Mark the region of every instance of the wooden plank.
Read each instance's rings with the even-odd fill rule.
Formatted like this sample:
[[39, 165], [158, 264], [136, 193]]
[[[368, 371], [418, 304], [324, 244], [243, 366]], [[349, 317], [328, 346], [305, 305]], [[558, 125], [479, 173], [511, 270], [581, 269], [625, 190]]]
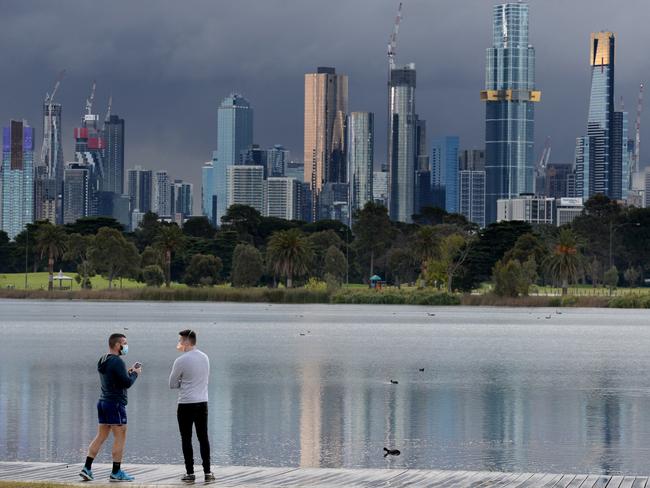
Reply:
[[481, 473], [477, 471], [473, 471], [471, 472], [459, 472], [459, 476], [458, 476], [440, 484], [436, 483], [436, 488], [461, 488], [472, 482], [475, 479], [479, 477]]
[[517, 488], [525, 485], [531, 478], [535, 476], [535, 474], [533, 473], [521, 473], [519, 477], [511, 481], [509, 484], [505, 485], [506, 488]]
[[624, 477], [622, 476], [612, 476], [612, 477], [607, 485], [607, 488], [619, 488], [622, 482]]
[[584, 483], [588, 476], [586, 475], [576, 475], [574, 479], [567, 485], [567, 488], [580, 488], [583, 483]]
[[632, 488], [635, 480], [635, 476], [625, 476], [619, 486], [619, 488]]
[[553, 488], [567, 488], [570, 483], [575, 479], [576, 475], [570, 475], [566, 474], [561, 477], [561, 478], [554, 486], [553, 484]]
[[645, 477], [636, 477], [633, 486], [633, 488], [645, 488], [647, 483], [647, 478]]

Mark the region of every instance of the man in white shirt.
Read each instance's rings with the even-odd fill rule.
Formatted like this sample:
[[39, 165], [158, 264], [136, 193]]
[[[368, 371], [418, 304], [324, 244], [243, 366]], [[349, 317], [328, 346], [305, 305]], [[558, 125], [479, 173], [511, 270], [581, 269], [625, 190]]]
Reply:
[[210, 447], [208, 435], [208, 387], [210, 366], [208, 356], [196, 348], [196, 331], [187, 329], [179, 332], [179, 339], [176, 348], [184, 354], [175, 360], [169, 379], [169, 386], [173, 389], [179, 389], [177, 416], [182, 443], [182, 448], [187, 474], [180, 479], [185, 482], [190, 483], [195, 482], [192, 440], [192, 429], [195, 424], [206, 483], [216, 480], [210, 469]]

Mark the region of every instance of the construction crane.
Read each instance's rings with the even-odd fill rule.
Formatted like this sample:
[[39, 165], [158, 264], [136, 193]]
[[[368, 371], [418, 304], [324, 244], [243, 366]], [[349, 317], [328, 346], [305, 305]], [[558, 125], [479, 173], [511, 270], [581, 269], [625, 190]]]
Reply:
[[94, 80], [93, 79], [91, 91], [90, 95], [88, 99], [86, 99], [86, 114], [88, 115], [92, 115], [92, 106], [94, 101], [96, 86], [96, 81]]
[[638, 98], [636, 119], [635, 124], [635, 136], [634, 157], [633, 166], [630, 172], [631, 175], [639, 171], [640, 167], [640, 152], [641, 138], [640, 134], [641, 120], [643, 101], [644, 84], [642, 82], [640, 85]]
[[387, 53], [389, 65], [389, 70], [394, 68], [395, 64], [396, 51], [397, 47], [397, 40], [399, 31], [399, 27], [402, 17], [402, 2], [400, 2], [398, 7], [398, 11], [395, 20], [392, 33], [389, 38], [388, 48]]
[[40, 164], [47, 166], [46, 157], [50, 150], [53, 113], [53, 101], [66, 71], [64, 68], [58, 74], [52, 93], [46, 93], [44, 104], [47, 108], [47, 130], [51, 132], [48, 137], [44, 134], [40, 160]]
[[546, 137], [545, 145], [540, 158], [537, 165], [537, 171], [539, 176], [545, 175], [546, 169], [550, 160], [551, 148], [551, 137]]

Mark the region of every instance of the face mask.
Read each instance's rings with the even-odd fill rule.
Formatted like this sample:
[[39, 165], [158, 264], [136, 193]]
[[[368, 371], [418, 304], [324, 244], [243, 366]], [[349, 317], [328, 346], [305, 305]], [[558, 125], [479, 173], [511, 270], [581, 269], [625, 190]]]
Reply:
[[128, 354], [128, 344], [122, 346], [120, 355], [122, 355], [124, 356]]

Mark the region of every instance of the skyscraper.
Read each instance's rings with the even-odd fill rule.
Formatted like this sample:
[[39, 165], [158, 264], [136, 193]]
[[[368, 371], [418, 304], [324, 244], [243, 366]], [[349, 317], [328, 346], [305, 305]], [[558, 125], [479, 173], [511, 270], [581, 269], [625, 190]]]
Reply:
[[416, 77], [415, 64], [411, 63], [402, 67], [391, 67], [388, 85], [389, 89], [388, 104], [388, 153], [387, 157], [389, 174], [389, 212], [391, 219], [404, 222], [411, 222], [415, 207], [415, 180], [417, 149], [416, 138], [416, 132], [418, 121], [415, 109], [415, 99]]
[[253, 144], [253, 111], [248, 100], [237, 93], [232, 93], [223, 100], [217, 111], [218, 122], [217, 133], [217, 146], [216, 157], [213, 161], [213, 174], [215, 181], [212, 195], [216, 196], [216, 215], [210, 215], [217, 225], [221, 225], [221, 218], [227, 210], [227, 168], [240, 162], [245, 152]]
[[214, 186], [215, 182], [214, 175], [214, 162], [216, 159], [216, 151], [214, 151], [213, 160], [205, 162], [202, 168], [201, 201], [201, 209], [202, 215], [206, 216], [212, 224], [213, 226], [217, 227], [216, 214], [216, 195], [214, 192]]
[[128, 187], [127, 191], [130, 198], [130, 204], [131, 212], [138, 211], [142, 213], [148, 212], [152, 210], [152, 171], [145, 169], [140, 166], [135, 166], [135, 168], [127, 170]]
[[153, 185], [152, 211], [160, 216], [168, 216], [172, 215], [172, 194], [171, 181], [168, 173], [165, 169], [154, 172]]
[[458, 186], [458, 213], [462, 214], [467, 220], [476, 224], [481, 227], [485, 227], [485, 152], [481, 150], [465, 150], [460, 153], [459, 159]]
[[125, 120], [116, 115], [111, 115], [105, 120], [103, 130], [103, 136], [105, 144], [104, 151], [105, 173], [102, 189], [119, 195], [124, 194], [124, 152]]
[[342, 183], [347, 182], [345, 154], [345, 119], [348, 108], [348, 76], [341, 74], [336, 74], [335, 68], [325, 67], [318, 67], [316, 73], [305, 73], [304, 139], [304, 163], [305, 181], [309, 183], [312, 193], [312, 216], [315, 221], [318, 217], [317, 211], [318, 199], [324, 183]]
[[367, 202], [373, 201], [373, 178], [374, 156], [374, 114], [369, 112], [352, 112], [348, 118], [348, 151], [350, 206], [350, 212], [362, 209]]
[[267, 150], [266, 162], [267, 168], [267, 175], [271, 177], [280, 177], [285, 176], [286, 168], [289, 161], [289, 151], [282, 145], [277, 144], [272, 148]]
[[[460, 140], [458, 136], [435, 137], [432, 142], [431, 175], [431, 185], [439, 196], [440, 188], [444, 190], [444, 208], [448, 213], [458, 213], [458, 207], [459, 197], [458, 193], [459, 149]], [[435, 201], [438, 203], [439, 197]]]
[[[82, 117], [82, 123], [80, 127], [74, 129], [75, 149], [75, 161], [80, 164], [86, 166], [88, 171], [88, 216], [98, 215], [99, 209], [99, 192], [104, 191], [105, 181], [106, 183], [104, 168], [104, 152], [105, 146], [103, 137], [103, 133], [99, 126], [99, 116], [92, 113], [92, 103], [89, 98], [86, 104], [86, 112]], [[64, 194], [64, 200], [68, 197]]]
[[254, 208], [263, 214], [264, 210], [264, 167], [257, 165], [232, 165], [227, 168], [227, 207], [234, 205], [246, 205]]
[[623, 197], [623, 182], [624, 162], [627, 158], [627, 128], [626, 115], [621, 112], [615, 112], [614, 101], [615, 61], [615, 34], [611, 32], [597, 32], [591, 34], [590, 53], [591, 77], [591, 87], [587, 125], [587, 135], [577, 139], [575, 160], [577, 196], [586, 199], [599, 192], [615, 200]]
[[2, 183], [2, 203], [0, 228], [6, 232], [10, 239], [14, 239], [24, 228], [27, 224], [33, 222], [34, 202], [34, 130], [24, 121], [11, 120], [9, 126], [3, 128]]
[[265, 195], [264, 216], [273, 217], [289, 220], [297, 220], [301, 218], [300, 199], [300, 191], [301, 183], [294, 178], [288, 177], [269, 177], [265, 183]]
[[90, 215], [90, 199], [91, 201], [90, 176], [91, 170], [89, 164], [74, 162], [67, 162], [64, 172], [64, 187], [63, 191], [65, 196], [63, 202], [63, 224], [74, 223], [79, 219]]
[[534, 103], [541, 100], [541, 92], [535, 89], [535, 51], [529, 40], [529, 6], [524, 3], [505, 3], [493, 7], [493, 45], [487, 49], [485, 90], [481, 91], [481, 98], [486, 104], [486, 223], [496, 222], [496, 200], [534, 192], [534, 161], [533, 156], [534, 134]]
[[172, 206], [171, 211], [172, 215], [180, 214], [183, 219], [192, 215], [193, 211], [193, 184], [185, 182], [181, 180], [175, 180], [171, 186], [172, 191], [171, 196]]

